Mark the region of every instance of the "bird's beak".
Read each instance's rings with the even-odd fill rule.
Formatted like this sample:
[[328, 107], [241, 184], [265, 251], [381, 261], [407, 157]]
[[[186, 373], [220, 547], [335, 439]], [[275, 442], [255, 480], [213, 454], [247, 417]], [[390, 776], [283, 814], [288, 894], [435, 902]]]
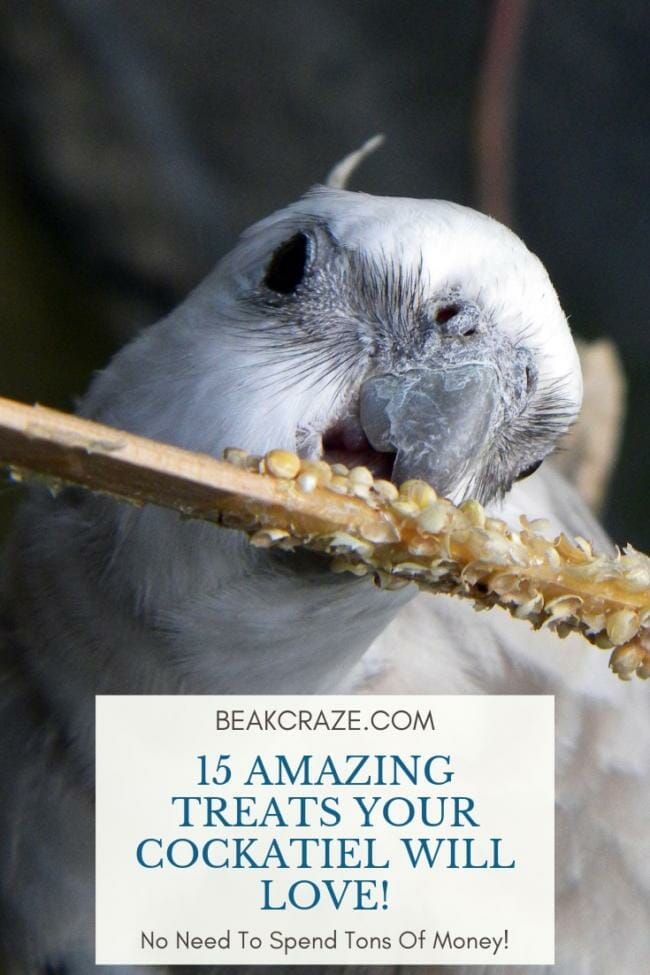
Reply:
[[498, 423], [501, 406], [500, 386], [496, 369], [492, 363], [475, 361], [452, 366], [419, 368], [402, 373], [380, 375], [367, 379], [361, 388], [360, 409], [361, 425], [372, 447], [378, 451], [396, 453], [392, 477], [397, 484], [411, 478], [419, 478], [431, 483], [440, 494], [449, 495], [476, 468], [476, 464]]

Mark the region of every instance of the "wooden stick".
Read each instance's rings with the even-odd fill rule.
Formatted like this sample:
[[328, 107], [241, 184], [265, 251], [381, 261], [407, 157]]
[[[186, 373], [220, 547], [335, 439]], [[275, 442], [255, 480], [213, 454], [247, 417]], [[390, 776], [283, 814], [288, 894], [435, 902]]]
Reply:
[[594, 553], [586, 539], [546, 538], [522, 516], [522, 530], [513, 532], [504, 522], [487, 516], [478, 502], [470, 500], [457, 507], [420, 481], [409, 481], [399, 487], [373, 479], [367, 470], [341, 471], [322, 462], [304, 461], [284, 451], [274, 451], [259, 459], [233, 449], [228, 463], [39, 406], [31, 407], [0, 398], [0, 459], [14, 480], [42, 478], [54, 489], [72, 483], [138, 505], [153, 503], [187, 516], [246, 531], [255, 545], [303, 546], [333, 556], [332, 569], [361, 575], [371, 572], [378, 584], [393, 587], [413, 580], [424, 590], [470, 597], [479, 608], [501, 605], [517, 618], [529, 620], [534, 626], [548, 625], [562, 636], [576, 630], [596, 645], [613, 650], [609, 665], [621, 678], [650, 677], [650, 559], [630, 549], [613, 560]]
[[41, 406], [29, 406], [0, 397], [0, 464], [7, 466], [13, 480], [44, 478], [55, 488], [63, 484], [76, 484], [136, 505], [150, 503], [176, 511], [182, 515], [220, 524], [229, 513], [244, 520], [250, 515], [251, 527], [266, 523], [276, 524], [281, 511], [289, 513], [297, 530], [306, 524], [311, 532], [344, 529], [362, 531], [387, 521], [384, 514], [371, 508], [355, 497], [344, 497], [319, 488], [310, 493], [294, 491], [289, 481], [260, 475], [207, 455], [182, 449]]

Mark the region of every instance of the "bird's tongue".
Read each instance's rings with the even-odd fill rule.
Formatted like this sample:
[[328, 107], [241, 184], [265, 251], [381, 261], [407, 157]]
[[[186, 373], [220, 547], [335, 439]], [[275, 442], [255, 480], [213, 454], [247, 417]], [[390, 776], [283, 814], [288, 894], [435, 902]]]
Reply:
[[396, 454], [392, 477], [396, 484], [411, 478], [420, 478], [432, 484], [441, 495], [451, 494], [467, 474], [473, 460], [482, 450], [489, 437], [500, 402], [498, 382], [495, 369], [488, 364], [468, 363], [454, 367], [418, 369], [401, 374], [387, 374], [368, 379], [362, 387], [360, 405], [361, 426], [369, 442], [376, 451]]
[[343, 463], [349, 468], [360, 466], [368, 467], [376, 477], [390, 479], [392, 475], [393, 464], [395, 456], [394, 451], [384, 452], [379, 452], [373, 448], [366, 435], [358, 416], [351, 415], [344, 418], [326, 432], [323, 438], [323, 457], [330, 463]]

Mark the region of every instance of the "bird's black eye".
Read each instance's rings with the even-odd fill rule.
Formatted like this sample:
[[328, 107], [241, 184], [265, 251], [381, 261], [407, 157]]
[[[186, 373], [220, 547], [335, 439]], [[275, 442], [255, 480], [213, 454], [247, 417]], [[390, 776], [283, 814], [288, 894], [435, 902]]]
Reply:
[[278, 247], [272, 257], [265, 274], [264, 283], [268, 288], [277, 293], [287, 295], [294, 293], [303, 279], [306, 270], [309, 253], [309, 241], [305, 233], [298, 233]]
[[538, 470], [541, 465], [543, 461], [539, 460], [523, 470], [516, 476], [515, 480], [520, 481], [530, 476]]

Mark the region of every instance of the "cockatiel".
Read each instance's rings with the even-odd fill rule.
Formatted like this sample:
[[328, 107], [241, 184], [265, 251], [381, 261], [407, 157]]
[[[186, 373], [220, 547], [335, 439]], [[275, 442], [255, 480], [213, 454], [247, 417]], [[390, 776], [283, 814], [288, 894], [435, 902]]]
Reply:
[[[92, 817], [94, 694], [99, 693], [269, 693], [391, 690], [448, 693], [554, 693], [557, 707], [557, 963], [553, 970], [564, 975], [642, 975], [650, 965], [647, 687], [618, 683], [582, 644], [531, 631], [496, 612], [477, 615], [456, 601], [374, 589], [370, 580], [332, 574], [321, 556], [254, 550], [240, 533], [182, 521], [164, 509], [129, 507], [70, 487], [54, 497], [35, 489], [19, 514], [5, 564], [2, 589], [3, 683], [0, 747], [4, 783], [0, 837], [4, 975], [87, 975], [94, 970]], [[423, 477], [457, 500], [471, 495], [499, 508], [514, 483], [533, 471], [553, 449], [580, 409], [581, 381], [577, 355], [563, 312], [544, 268], [514, 234], [488, 217], [448, 202], [384, 198], [322, 186], [246, 231], [235, 248], [177, 310], [129, 344], [94, 381], [80, 408], [83, 415], [137, 433], [218, 456], [231, 444], [259, 453], [278, 447], [367, 467], [387, 478]], [[510, 494], [505, 509], [551, 518], [556, 526], [606, 542], [569, 486], [545, 468]]]

